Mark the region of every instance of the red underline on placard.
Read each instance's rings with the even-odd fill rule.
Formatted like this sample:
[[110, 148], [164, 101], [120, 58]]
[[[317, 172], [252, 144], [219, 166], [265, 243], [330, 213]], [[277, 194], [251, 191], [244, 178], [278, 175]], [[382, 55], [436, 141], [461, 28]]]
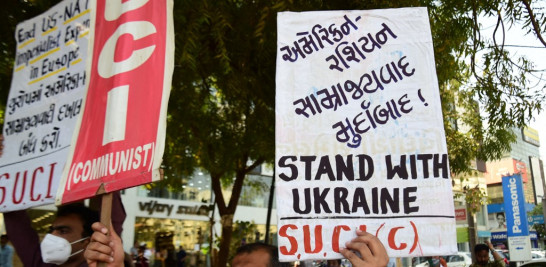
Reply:
[[384, 219], [407, 218], [455, 218], [455, 216], [445, 215], [404, 215], [400, 216], [328, 216], [306, 217], [301, 216], [287, 217], [283, 217], [279, 219], [281, 220], [304, 219]]
[[3, 165], [0, 166], [0, 168], [16, 164], [28, 161], [39, 158], [52, 154], [65, 149], [71, 146], [69, 145], [64, 147], [63, 147], [54, 151], [52, 151], [48, 153], [38, 156], [30, 158], [20, 161], [7, 164]]

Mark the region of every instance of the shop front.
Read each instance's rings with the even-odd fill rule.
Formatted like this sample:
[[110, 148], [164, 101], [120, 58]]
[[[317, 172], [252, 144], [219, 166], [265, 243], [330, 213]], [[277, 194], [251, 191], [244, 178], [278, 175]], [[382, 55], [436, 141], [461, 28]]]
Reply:
[[[125, 190], [121, 197], [128, 216], [123, 224], [124, 230], [122, 236], [125, 251], [129, 252], [133, 244], [145, 244], [152, 254], [159, 250], [165, 249], [173, 253], [183, 248], [188, 255], [185, 262], [191, 266], [206, 266], [209, 259], [209, 244], [216, 242], [215, 238], [221, 235], [220, 219], [217, 209], [213, 211], [210, 201], [210, 192], [202, 188], [198, 191], [185, 190], [185, 195], [151, 197], [154, 193], [142, 187]], [[238, 206], [234, 219], [234, 228], [242, 228], [246, 236], [240, 240], [241, 244], [247, 242], [264, 241], [266, 232], [267, 207]], [[269, 240], [276, 242], [276, 221], [275, 210], [273, 210], [269, 235]], [[204, 182], [200, 184], [208, 184]]]
[[153, 256], [158, 251], [167, 251], [170, 256], [181, 248], [185, 250], [188, 255], [186, 261], [192, 265], [200, 265], [206, 261], [211, 234], [212, 233], [210, 217], [212, 214], [209, 203], [205, 203], [193, 201], [149, 197], [141, 194], [142, 189], [136, 188], [125, 190], [122, 199], [128, 215], [124, 224], [123, 238], [125, 251], [129, 251], [132, 244], [145, 245]]
[[[491, 240], [492, 244], [496, 247], [508, 247], [507, 235], [507, 231], [492, 231], [491, 234]], [[531, 240], [531, 244], [532, 248], [538, 248], [538, 236], [536, 231], [530, 229], [529, 234]]]

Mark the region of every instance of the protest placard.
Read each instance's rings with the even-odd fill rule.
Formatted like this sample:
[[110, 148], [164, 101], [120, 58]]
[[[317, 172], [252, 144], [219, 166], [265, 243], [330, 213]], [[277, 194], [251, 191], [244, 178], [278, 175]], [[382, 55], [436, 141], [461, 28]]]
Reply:
[[16, 51], [11, 87], [6, 106], [3, 131], [4, 141], [4, 153], [0, 160], [0, 212], [23, 209], [35, 206], [53, 203], [63, 168], [65, 164], [76, 119], [81, 112], [85, 88], [88, 78], [85, 72], [89, 39], [90, 13], [88, 0], [64, 0], [39, 16], [18, 24], [15, 31]]
[[278, 233], [279, 252], [282, 261], [343, 258], [338, 250], [355, 236], [356, 229], [364, 230], [377, 236], [382, 241], [391, 257], [401, 257], [423, 255], [449, 255], [457, 252], [454, 207], [438, 83], [436, 75], [431, 32], [426, 8], [402, 8], [395, 9], [356, 11], [284, 12], [278, 14], [278, 32], [276, 94], [276, 166]]
[[61, 204], [75, 201], [103, 193], [152, 182], [160, 178], [159, 170], [164, 149], [167, 106], [174, 64], [174, 33], [172, 16], [173, 0], [116, 1], [98, 0], [91, 16], [96, 18], [91, 26], [93, 30], [93, 47], [89, 62], [90, 70], [90, 80], [82, 114], [77, 123], [68, 159], [57, 194], [56, 203]]

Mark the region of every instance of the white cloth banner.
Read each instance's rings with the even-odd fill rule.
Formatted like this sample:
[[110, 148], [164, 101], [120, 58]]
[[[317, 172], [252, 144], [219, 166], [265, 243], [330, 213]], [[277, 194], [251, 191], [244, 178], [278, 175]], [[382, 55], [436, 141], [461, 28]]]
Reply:
[[456, 253], [456, 233], [452, 190], [431, 34], [426, 7], [357, 11], [284, 12], [278, 14], [278, 35], [276, 93], [276, 172], [279, 252], [282, 261], [343, 258], [338, 249], [356, 236], [355, 229], [361, 229], [380, 237], [391, 258], [422, 255], [446, 255]]
[[66, 159], [76, 119], [81, 111], [86, 81], [86, 61], [89, 38], [90, 12], [87, 5], [87, 0], [67, 0], [61, 2], [39, 16], [18, 24], [15, 33], [17, 48], [11, 87], [6, 107], [3, 132], [4, 138], [4, 154], [0, 159], [0, 212], [22, 209], [54, 202], [55, 195]]

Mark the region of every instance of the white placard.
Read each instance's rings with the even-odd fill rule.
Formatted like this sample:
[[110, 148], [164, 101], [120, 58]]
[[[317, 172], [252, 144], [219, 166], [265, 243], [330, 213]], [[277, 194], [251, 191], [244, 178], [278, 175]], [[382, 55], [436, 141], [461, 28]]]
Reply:
[[4, 154], [0, 159], [0, 211], [24, 209], [35, 206], [53, 203], [70, 144], [75, 122], [81, 111], [87, 77], [85, 71], [89, 37], [90, 11], [87, 0], [64, 0], [39, 16], [17, 24], [15, 35], [17, 48], [11, 87], [6, 107], [3, 133], [5, 140]]
[[278, 14], [278, 32], [276, 96], [276, 168], [279, 253], [282, 261], [343, 258], [338, 252], [346, 242], [355, 237], [355, 229], [360, 228], [379, 237], [387, 249], [390, 257], [402, 257], [424, 255], [449, 255], [457, 252], [454, 207], [445, 136], [427, 8], [403, 8], [382, 10], [352, 11], [284, 12]]

